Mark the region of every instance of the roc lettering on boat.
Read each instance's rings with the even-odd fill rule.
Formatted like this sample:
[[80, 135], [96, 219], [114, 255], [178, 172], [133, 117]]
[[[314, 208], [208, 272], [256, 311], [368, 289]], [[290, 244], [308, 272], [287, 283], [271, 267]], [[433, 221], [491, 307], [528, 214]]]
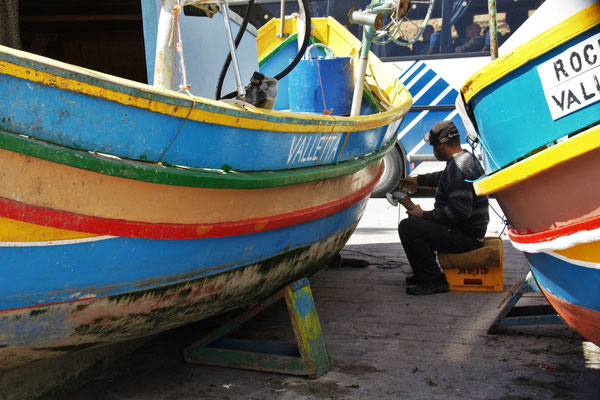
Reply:
[[338, 146], [340, 141], [341, 135], [337, 134], [335, 135], [298, 135], [293, 136], [288, 155], [287, 164], [291, 164], [300, 162], [315, 161], [321, 161], [325, 162], [333, 160], [337, 152]]
[[558, 55], [540, 65], [538, 71], [548, 106], [554, 121], [590, 104], [600, 100], [600, 34], [597, 34], [565, 50]]

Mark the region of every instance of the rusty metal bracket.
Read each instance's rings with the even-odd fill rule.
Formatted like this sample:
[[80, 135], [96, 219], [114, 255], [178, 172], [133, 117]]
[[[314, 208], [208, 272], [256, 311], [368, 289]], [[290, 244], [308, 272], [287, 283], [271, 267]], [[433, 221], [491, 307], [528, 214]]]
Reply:
[[[304, 278], [283, 288], [240, 315], [229, 321], [206, 336], [185, 349], [184, 357], [187, 362], [209, 365], [273, 372], [296, 375], [304, 375], [314, 378], [321, 376], [330, 369], [332, 362], [331, 357], [326, 348], [313, 297], [310, 288], [308, 279]], [[224, 338], [224, 336], [238, 328], [244, 323], [283, 297], [285, 300], [296, 339], [296, 344], [264, 342], [239, 339]]]

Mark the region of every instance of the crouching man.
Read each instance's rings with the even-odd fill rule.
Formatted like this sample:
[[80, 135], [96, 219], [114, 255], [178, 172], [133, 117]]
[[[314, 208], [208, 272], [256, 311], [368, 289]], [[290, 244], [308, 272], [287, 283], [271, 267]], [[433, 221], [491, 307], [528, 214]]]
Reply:
[[412, 192], [418, 186], [436, 187], [434, 210], [424, 211], [419, 206], [408, 212], [409, 217], [400, 222], [398, 228], [400, 239], [414, 274], [406, 278], [408, 295], [424, 295], [447, 291], [449, 287], [447, 280], [436, 260], [435, 252], [458, 253], [474, 250], [482, 246], [489, 220], [487, 196], [476, 196], [472, 182], [484, 173], [480, 164], [470, 152], [462, 149], [457, 128], [451, 121], [442, 121], [435, 124], [431, 131], [424, 134], [424, 139], [432, 145], [436, 159], [446, 162], [446, 168], [442, 171], [402, 179], [399, 190]]

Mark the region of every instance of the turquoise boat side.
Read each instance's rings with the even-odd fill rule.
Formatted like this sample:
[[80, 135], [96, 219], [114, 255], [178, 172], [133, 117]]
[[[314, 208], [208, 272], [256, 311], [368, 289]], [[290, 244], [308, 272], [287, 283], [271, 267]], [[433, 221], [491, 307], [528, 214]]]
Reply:
[[[590, 125], [597, 123], [600, 112], [600, 102], [596, 102], [553, 121], [544, 93], [537, 69], [537, 67], [546, 61], [550, 60], [576, 44], [600, 33], [600, 24], [592, 29], [583, 33], [511, 72], [474, 95], [468, 104], [472, 110], [478, 129], [484, 155], [485, 169], [488, 174], [498, 170], [542, 147], [570, 133], [576, 132]], [[587, 86], [588, 96], [600, 96], [600, 87]], [[600, 60], [600, 52], [596, 59]], [[570, 100], [565, 99], [565, 105]]]
[[597, 269], [578, 265], [565, 259], [562, 259], [543, 252], [537, 253], [525, 253], [538, 284], [550, 293], [569, 303], [598, 312], [600, 317], [600, 278], [600, 274]]
[[565, 322], [588, 340], [600, 346], [600, 267], [598, 255], [599, 192], [591, 189], [597, 169], [598, 132], [600, 117], [600, 2], [588, 1], [586, 6], [507, 54], [489, 64], [471, 78], [464, 86], [462, 92], [480, 139], [486, 175], [473, 184], [478, 194], [494, 194], [510, 222], [509, 236], [514, 246], [525, 253], [534, 277], [544, 295]]

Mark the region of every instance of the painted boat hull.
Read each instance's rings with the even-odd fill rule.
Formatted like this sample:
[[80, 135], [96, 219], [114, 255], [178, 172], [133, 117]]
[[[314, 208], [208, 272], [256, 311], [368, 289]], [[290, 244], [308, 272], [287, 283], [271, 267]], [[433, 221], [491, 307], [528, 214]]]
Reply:
[[[561, 111], [559, 93], [575, 97], [574, 87], [559, 85], [550, 88], [543, 68], [554, 67], [552, 79], [563, 77], [564, 59], [574, 62], [580, 57], [589, 65], [590, 69], [572, 77], [580, 91], [586, 91], [588, 79], [597, 80], [600, 63], [600, 3], [594, 3], [495, 62], [468, 81], [462, 91], [477, 128], [486, 159], [486, 175], [473, 184], [479, 195], [494, 194], [510, 225], [509, 236], [514, 246], [525, 253], [533, 274], [543, 293], [566, 323], [596, 345], [600, 345], [600, 192], [595, 183], [600, 177], [600, 100], [600, 85], [596, 95], [587, 98], [588, 102], [581, 107], [564, 103]], [[597, 54], [595, 63], [590, 57], [592, 49]]]
[[[462, 94], [473, 117], [482, 144], [485, 172], [496, 171], [569, 134], [578, 131], [596, 123], [600, 112], [600, 91], [598, 65], [600, 54], [600, 5], [596, 3], [490, 64], [468, 80], [463, 87]], [[566, 71], [573, 53], [575, 68], [580, 72]], [[568, 78], [578, 82], [574, 87], [564, 86]], [[580, 68], [577, 62], [578, 57], [583, 62]], [[567, 76], [560, 70], [561, 64]]]
[[[397, 126], [411, 104], [410, 94], [383, 68], [376, 76], [386, 87], [382, 93], [388, 110], [354, 117], [282, 112], [193, 97], [95, 72], [0, 46], [0, 94], [11, 101], [0, 101], [0, 228], [0, 269], [5, 279], [0, 282], [0, 369], [10, 369], [26, 362], [127, 339], [146, 336], [252, 304], [299, 278], [311, 275], [334, 258], [354, 230], [383, 169], [381, 158], [394, 146]], [[317, 38], [340, 52], [356, 52], [357, 40], [348, 45], [348, 34], [335, 20], [313, 21], [329, 33]], [[262, 46], [276, 48], [279, 40], [273, 31], [266, 29], [259, 36]], [[373, 60], [375, 71], [381, 61]]]
[[572, 234], [574, 230], [570, 226], [600, 214], [600, 188], [591, 182], [597, 182], [600, 177], [600, 126], [596, 126], [540, 153], [491, 175], [476, 183], [476, 189], [481, 193], [493, 193], [503, 211], [513, 230], [521, 234], [542, 232], [552, 230], [557, 231], [556, 235]]
[[[57, 266], [71, 286], [77, 281], [68, 275], [75, 272], [80, 278], [78, 286], [47, 292], [56, 302], [48, 302], [51, 298], [37, 300], [40, 304], [2, 310], [0, 314], [0, 369], [8, 369], [30, 361], [104, 344], [153, 334], [251, 304], [269, 295], [291, 281], [308, 276], [320, 269], [342, 248], [354, 229], [366, 203], [366, 199], [354, 207], [331, 217], [310, 223], [307, 227], [299, 226], [257, 235], [244, 235], [224, 240], [199, 239], [160, 244], [156, 240], [112, 238], [99, 242], [91, 242], [32, 248], [13, 248], [14, 258], [25, 260], [26, 264], [11, 264], [29, 267], [31, 258], [39, 260], [46, 269], [53, 267], [62, 256], [78, 262], [83, 258], [90, 261], [85, 265], [77, 264], [76, 268], [68, 268], [74, 263], [62, 262]], [[37, 267], [30, 267], [31, 272], [21, 274], [24, 279], [35, 277], [34, 285], [53, 277], [52, 273], [41, 274]], [[114, 280], [113, 274], [129, 276], [129, 288], [102, 282], [106, 278]], [[8, 295], [2, 299], [19, 298], [23, 304], [35, 301], [35, 296]], [[6, 283], [3, 292], [18, 290], [16, 286]], [[207, 265], [205, 258], [222, 259]], [[64, 247], [80, 247], [75, 252]], [[76, 258], [80, 251], [88, 256]], [[123, 256], [129, 250], [130, 257]]]
[[[598, 256], [600, 248], [600, 240], [583, 245], [576, 245], [561, 251], [553, 251], [530, 253], [525, 253], [533, 274], [544, 295], [567, 324], [588, 340], [600, 346], [600, 290], [600, 260]], [[591, 259], [585, 256], [590, 254], [590, 249], [594, 249], [595, 258]], [[584, 262], [582, 258], [590, 260]]]
[[600, 125], [572, 138], [476, 182], [475, 189], [479, 194], [493, 194], [504, 211], [510, 225], [509, 236], [514, 246], [526, 255], [532, 272], [543, 293], [566, 323], [596, 345], [600, 345], [600, 195], [592, 182], [600, 169]]
[[[0, 287], [0, 369], [12, 368], [26, 362], [94, 346], [156, 333], [251, 304], [295, 280], [312, 274], [329, 262], [345, 244], [362, 215], [370, 194], [382, 172], [382, 162], [378, 159], [354, 174], [311, 182], [312, 190], [299, 193], [318, 195], [337, 188], [340, 179], [351, 188], [350, 193], [318, 206], [303, 208], [298, 201], [295, 211], [258, 218], [231, 220], [214, 224], [193, 225], [194, 235], [181, 236], [172, 224], [151, 223], [145, 226], [150, 233], [155, 229], [163, 233], [144, 235], [128, 226], [129, 237], [110, 236], [64, 229], [62, 217], [52, 218], [57, 211], [41, 210], [34, 223], [26, 222], [26, 213], [17, 215], [20, 219], [0, 218], [0, 252], [3, 261], [0, 267], [4, 276], [10, 276]], [[244, 192], [236, 189], [224, 189], [225, 195], [244, 208]], [[91, 221], [91, 229], [111, 231], [111, 220]], [[272, 192], [262, 199], [268, 206]], [[248, 215], [256, 215], [256, 210], [248, 209]], [[70, 181], [85, 192], [76, 180]], [[128, 196], [124, 189], [117, 195]], [[26, 210], [24, 203], [13, 201]], [[295, 191], [293, 185], [282, 188]], [[128, 197], [136, 197], [134, 189]], [[86, 219], [80, 215], [72, 220]]]
[[[0, 150], [5, 165], [13, 165], [0, 173], [3, 186], [6, 190], [0, 200], [0, 249], [3, 276], [10, 276], [0, 288], [0, 369], [12, 368], [22, 363], [75, 350], [155, 333], [250, 304], [297, 279], [310, 275], [329, 262], [345, 244], [361, 216], [367, 201], [382, 172], [381, 152], [353, 173], [323, 179], [318, 170], [300, 179], [301, 183], [260, 188], [263, 173], [258, 172], [218, 189], [201, 187], [204, 175], [194, 181], [196, 186], [184, 186], [130, 179], [76, 167], [23, 154], [34, 150], [48, 158], [66, 159], [91, 157], [99, 170], [111, 170], [104, 160], [73, 150], [58, 150], [52, 145], [53, 152], [46, 152], [48, 145], [33, 140], [4, 133], [16, 141], [23, 152]], [[162, 208], [184, 211], [182, 217], [193, 220], [177, 220], [179, 214]], [[238, 189], [254, 185], [256, 189]], [[202, 212], [193, 212], [193, 204]]]
[[[353, 159], [378, 150], [393, 136], [401, 118], [410, 109], [411, 99], [409, 92], [387, 71], [378, 72], [378, 78], [389, 92], [385, 96], [392, 99], [389, 110], [375, 114], [349, 117], [275, 111], [191, 96], [95, 72], [24, 52], [0, 46], [0, 96], [12, 100], [0, 103], [0, 129], [72, 148], [109, 154], [124, 158], [227, 171], [267, 171], [330, 164]], [[334, 27], [327, 32], [333, 37], [315, 37], [335, 47], [333, 41], [354, 37], [332, 19], [315, 19], [315, 24]], [[268, 43], [277, 41], [275, 32], [266, 29], [259, 32], [259, 40]], [[347, 45], [335, 49], [339, 56], [351, 55], [355, 47]]]
[[[96, 169], [107, 171], [113, 168], [105, 158], [86, 154], [73, 150], [64, 150], [28, 139], [0, 132], [0, 142], [15, 141], [20, 152], [0, 149], [2, 185], [0, 191], [0, 216], [31, 223], [92, 234], [162, 239], [185, 239], [205, 237], [218, 237], [258, 232], [296, 224], [323, 217], [355, 203], [368, 196], [378, 180], [382, 151], [354, 173], [326, 178], [316, 170], [312, 174], [312, 180], [293, 184], [290, 177], [288, 185], [260, 188], [261, 176], [250, 175], [244, 183], [232, 182], [233, 187], [217, 188], [203, 188], [203, 179], [189, 180], [187, 186], [163, 183], [174, 177], [167, 171], [155, 171], [153, 182], [102, 173], [56, 162], [67, 156], [90, 159], [89, 164]], [[54, 161], [46, 160], [26, 154], [42, 148], [54, 151], [46, 156]], [[253, 189], [241, 189], [245, 186], [258, 186]], [[132, 169], [131, 174], [142, 172]], [[122, 165], [117, 162], [115, 169]]]

